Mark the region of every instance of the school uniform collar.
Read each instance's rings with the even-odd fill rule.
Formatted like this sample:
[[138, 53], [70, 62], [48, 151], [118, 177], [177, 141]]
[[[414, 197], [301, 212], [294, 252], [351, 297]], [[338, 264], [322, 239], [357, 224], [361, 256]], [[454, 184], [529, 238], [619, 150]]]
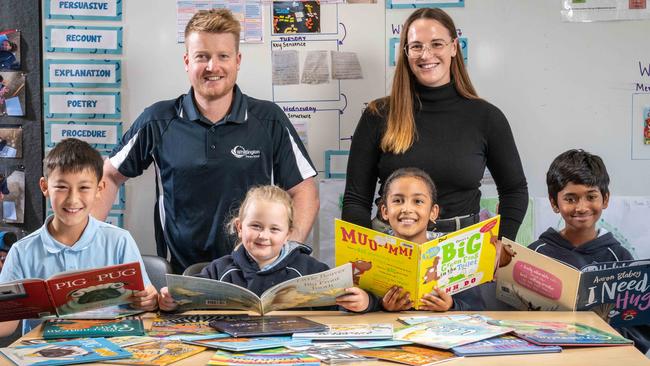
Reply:
[[260, 269], [258, 264], [248, 253], [243, 245], [240, 245], [233, 253], [233, 261], [245, 272], [254, 272], [261, 275], [268, 274], [276, 271], [285, 267], [290, 260], [296, 255], [301, 252], [310, 255], [312, 250], [309, 246], [295, 241], [288, 241], [283, 247], [281, 253], [276, 260]]
[[247, 119], [247, 102], [245, 97], [238, 86], [236, 84], [233, 90], [233, 100], [230, 107], [230, 110], [222, 120], [214, 124], [200, 113], [196, 105], [194, 98], [194, 92], [192, 87], [183, 97], [181, 104], [180, 117], [192, 121], [199, 121], [210, 125], [211, 126], [216, 124], [229, 123], [229, 122], [241, 124], [245, 123]]
[[65, 245], [57, 241], [52, 237], [47, 228], [54, 216], [53, 214], [47, 217], [40, 233], [40, 238], [46, 250], [50, 253], [56, 254], [64, 250], [79, 252], [87, 249], [93, 241], [95, 232], [97, 231], [98, 221], [91, 216], [89, 216], [88, 223], [79, 240], [74, 245], [70, 246]]

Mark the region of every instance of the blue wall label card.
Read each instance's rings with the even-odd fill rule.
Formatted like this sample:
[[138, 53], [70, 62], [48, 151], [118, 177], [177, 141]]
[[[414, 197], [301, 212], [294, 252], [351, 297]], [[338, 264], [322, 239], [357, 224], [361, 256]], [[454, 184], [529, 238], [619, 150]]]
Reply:
[[117, 21], [122, 20], [122, 0], [45, 0], [45, 14], [47, 19], [63, 19], [86, 20], [98, 20]]
[[104, 119], [121, 118], [121, 113], [120, 107], [121, 103], [119, 92], [45, 92], [44, 104], [45, 114], [46, 118], [77, 118]]
[[121, 61], [117, 60], [67, 60], [51, 59], [45, 61], [45, 87], [52, 87], [87, 88], [112, 87], [119, 88], [121, 83]]
[[45, 33], [45, 46], [46, 52], [80, 53], [103, 54], [122, 54], [122, 47], [123, 31], [122, 27], [96, 27], [74, 26], [47, 26]]

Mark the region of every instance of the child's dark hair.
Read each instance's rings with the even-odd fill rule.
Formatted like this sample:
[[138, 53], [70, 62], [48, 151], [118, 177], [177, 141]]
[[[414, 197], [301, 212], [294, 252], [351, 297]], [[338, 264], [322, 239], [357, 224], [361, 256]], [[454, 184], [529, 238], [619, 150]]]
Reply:
[[43, 161], [43, 173], [45, 178], [56, 169], [60, 169], [62, 173], [75, 172], [81, 172], [88, 169], [97, 177], [98, 182], [101, 181], [103, 174], [103, 160], [99, 152], [93, 148], [86, 142], [73, 138], [69, 138], [61, 141], [49, 152]]
[[572, 149], [561, 154], [554, 159], [550, 166], [546, 176], [546, 180], [549, 197], [555, 202], [557, 201], [558, 193], [570, 183], [583, 185], [591, 187], [598, 187], [602, 196], [604, 197], [610, 194], [608, 187], [610, 180], [609, 176], [603, 161], [599, 156], [591, 154], [581, 149]]
[[435, 185], [432, 179], [426, 172], [421, 169], [412, 167], [407, 168], [401, 168], [394, 171], [386, 180], [384, 184], [380, 202], [380, 206], [387, 202], [387, 196], [391, 185], [395, 180], [406, 177], [412, 177], [420, 180], [425, 183], [430, 192], [430, 197], [432, 201], [432, 205], [437, 203], [437, 190]]

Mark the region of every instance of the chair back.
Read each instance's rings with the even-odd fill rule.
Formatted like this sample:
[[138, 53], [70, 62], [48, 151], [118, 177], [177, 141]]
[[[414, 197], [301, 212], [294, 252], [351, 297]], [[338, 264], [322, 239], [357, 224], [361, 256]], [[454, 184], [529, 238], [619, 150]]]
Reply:
[[145, 269], [151, 281], [155, 288], [156, 288], [159, 292], [160, 288], [167, 286], [166, 281], [165, 274], [169, 273], [173, 273], [172, 268], [168, 261], [161, 257], [154, 255], [141, 255], [144, 263]]
[[199, 273], [211, 262], [198, 262], [187, 267], [183, 273], [182, 274], [182, 275], [187, 276], [191, 276]]

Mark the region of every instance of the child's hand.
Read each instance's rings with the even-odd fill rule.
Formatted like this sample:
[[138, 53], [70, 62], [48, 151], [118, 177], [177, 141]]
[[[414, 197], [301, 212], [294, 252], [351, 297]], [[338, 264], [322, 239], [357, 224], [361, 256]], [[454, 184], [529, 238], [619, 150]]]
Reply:
[[161, 289], [159, 297], [158, 295], [158, 300], [159, 308], [164, 311], [171, 311], [175, 310], [178, 306], [178, 305], [169, 292], [168, 287], [164, 287], [162, 288]]
[[410, 298], [410, 293], [405, 291], [401, 287], [397, 286], [393, 286], [387, 292], [382, 299], [382, 305], [385, 311], [398, 311], [409, 310], [413, 305], [413, 304]]
[[348, 310], [355, 312], [360, 312], [364, 311], [368, 308], [369, 304], [369, 295], [365, 291], [361, 289], [356, 287], [352, 287], [345, 290], [347, 293], [336, 298], [337, 305], [341, 306]]
[[139, 291], [134, 293], [131, 298], [131, 304], [134, 308], [143, 310], [148, 311], [154, 311], [157, 307], [157, 303], [158, 293], [153, 285], [147, 285], [143, 291]]
[[424, 304], [419, 307], [418, 310], [422, 310], [437, 311], [443, 312], [449, 310], [453, 305], [453, 300], [451, 296], [444, 291], [439, 288], [435, 288], [434, 290], [436, 294], [430, 293], [424, 295], [421, 300]]

